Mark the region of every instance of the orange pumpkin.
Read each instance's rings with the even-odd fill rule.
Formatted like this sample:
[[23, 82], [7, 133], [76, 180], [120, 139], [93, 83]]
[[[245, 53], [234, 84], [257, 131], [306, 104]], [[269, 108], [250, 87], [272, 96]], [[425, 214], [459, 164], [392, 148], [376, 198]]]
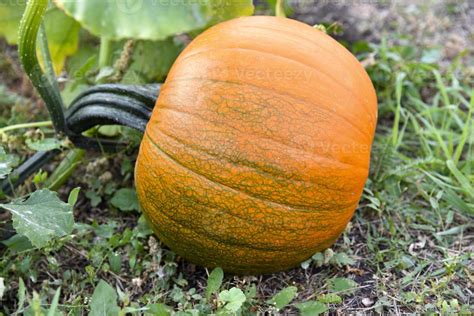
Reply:
[[235, 19], [212, 27], [197, 37], [182, 53], [173, 66], [162, 89], [142, 142], [136, 166], [136, 186], [142, 209], [159, 238], [175, 252], [192, 262], [208, 267], [220, 266], [227, 271], [242, 274], [265, 273], [288, 269], [333, 244], [346, 226], [358, 204], [369, 170], [370, 151], [376, 125], [377, 103], [373, 86], [365, 70], [352, 54], [328, 35], [307, 25], [290, 19], [260, 16]]

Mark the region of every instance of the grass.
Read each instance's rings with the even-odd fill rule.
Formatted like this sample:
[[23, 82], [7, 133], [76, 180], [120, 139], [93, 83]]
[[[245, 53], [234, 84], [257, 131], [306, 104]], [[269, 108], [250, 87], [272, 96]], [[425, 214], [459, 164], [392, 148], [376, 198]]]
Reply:
[[[352, 221], [332, 249], [316, 254], [297, 269], [272, 275], [239, 277], [227, 275], [221, 280], [219, 270], [209, 271], [186, 262], [158, 242], [137, 212], [120, 212], [113, 196], [119, 189], [132, 187], [133, 157], [123, 154], [103, 158], [87, 157], [81, 168], [61, 191], [64, 196], [72, 188], [80, 184], [83, 190], [75, 211], [76, 225], [73, 235], [56, 240], [41, 250], [32, 249], [26, 240], [14, 236], [1, 251], [0, 274], [6, 285], [0, 307], [4, 314], [40, 314], [50, 310], [71, 315], [81, 315], [98, 304], [107, 307], [113, 316], [119, 306], [124, 312], [166, 315], [172, 309], [179, 315], [193, 315], [214, 313], [251, 315], [264, 312], [315, 315], [321, 312], [403, 314], [471, 314], [473, 310], [472, 296], [474, 188], [473, 125], [474, 94], [472, 79], [458, 58], [446, 70], [420, 61], [423, 51], [408, 45], [397, 45], [383, 41], [378, 45], [356, 44], [351, 48], [361, 59], [375, 58], [368, 70], [376, 88], [379, 100], [379, 122], [372, 154], [371, 172], [359, 207]], [[7, 142], [20, 143], [24, 134], [11, 134]]]

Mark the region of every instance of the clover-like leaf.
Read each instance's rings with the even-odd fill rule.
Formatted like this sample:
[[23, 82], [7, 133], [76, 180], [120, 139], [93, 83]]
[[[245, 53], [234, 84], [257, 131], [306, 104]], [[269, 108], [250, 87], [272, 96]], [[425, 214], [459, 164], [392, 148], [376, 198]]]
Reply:
[[242, 290], [234, 287], [229, 290], [225, 290], [220, 293], [219, 295], [219, 299], [224, 302], [227, 303], [223, 306], [227, 311], [236, 312], [241, 308], [242, 304], [246, 301], [246, 297]]
[[176, 1], [136, 0], [119, 0], [115, 1], [93, 0], [79, 0], [75, 1], [61, 0], [54, 0], [57, 6], [80, 22], [82, 26], [95, 35], [116, 40], [128, 38], [155, 40], [164, 39], [174, 34], [188, 32], [205, 28], [218, 22], [253, 13], [253, 5], [251, 0], [242, 0], [238, 1], [226, 0]]

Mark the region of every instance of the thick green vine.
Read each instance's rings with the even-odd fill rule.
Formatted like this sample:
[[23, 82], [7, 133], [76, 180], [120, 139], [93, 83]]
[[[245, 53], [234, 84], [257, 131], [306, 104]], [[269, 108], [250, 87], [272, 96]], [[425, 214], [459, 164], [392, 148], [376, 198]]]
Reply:
[[[63, 102], [56, 84], [53, 82], [54, 78], [48, 78], [41, 68], [39, 62], [36, 52], [38, 32], [42, 22], [44, 14], [48, 5], [48, 0], [29, 0], [26, 6], [25, 12], [22, 18], [19, 31], [19, 56], [25, 71], [44, 101], [46, 105], [55, 129], [59, 133], [65, 133], [66, 129]], [[44, 61], [47, 66], [50, 61], [48, 54], [43, 54]], [[45, 50], [47, 51], [47, 45]]]

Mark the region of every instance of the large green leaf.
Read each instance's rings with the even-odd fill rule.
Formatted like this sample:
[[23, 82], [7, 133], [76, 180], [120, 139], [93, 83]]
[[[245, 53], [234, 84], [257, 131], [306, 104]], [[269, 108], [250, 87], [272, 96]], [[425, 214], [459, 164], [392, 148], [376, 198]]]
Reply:
[[[45, 27], [48, 39], [48, 45], [55, 70], [57, 74], [61, 71], [64, 65], [66, 58], [74, 54], [78, 47], [80, 24], [76, 21], [57, 8], [53, 7], [47, 11], [44, 19]], [[18, 40], [18, 33], [20, 21], [26, 5], [26, 1], [18, 1], [0, 0], [0, 36], [4, 36], [9, 44], [17, 44]]]
[[63, 202], [57, 197], [56, 193], [46, 190], [40, 190], [35, 192], [25, 201], [17, 201], [7, 204], [0, 204], [0, 208], [6, 209], [12, 213], [13, 226], [19, 234], [26, 236], [35, 247], [43, 247], [53, 236], [60, 237], [70, 234], [72, 231], [74, 223], [72, 210], [73, 206]]
[[0, 0], [0, 36], [5, 37], [9, 44], [16, 44], [18, 39], [18, 34], [19, 24], [24, 10], [26, 5], [26, 1], [18, 1], [4, 0]]
[[66, 58], [74, 54], [78, 50], [80, 24], [57, 8], [53, 8], [48, 10], [45, 16], [45, 25], [48, 41], [48, 45], [55, 72], [59, 74], [64, 66]]
[[251, 15], [253, 11], [253, 5], [251, 0], [212, 0], [190, 1], [122, 0], [113, 1], [103, 0], [79, 0], [75, 1], [63, 0], [54, 0], [57, 5], [82, 24], [82, 26], [95, 35], [116, 40], [127, 38], [154, 40], [164, 39], [174, 34], [186, 32], [204, 28], [221, 21], [230, 19], [240, 16]]

